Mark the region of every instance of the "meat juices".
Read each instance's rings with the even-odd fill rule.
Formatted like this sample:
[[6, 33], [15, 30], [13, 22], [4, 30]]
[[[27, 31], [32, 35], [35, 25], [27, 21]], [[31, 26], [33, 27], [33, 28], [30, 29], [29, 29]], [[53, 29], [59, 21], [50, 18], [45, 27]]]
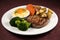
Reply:
[[48, 25], [48, 19], [46, 18], [42, 18], [38, 16], [34, 15], [35, 16], [29, 16], [27, 19], [28, 22], [32, 23], [32, 27], [37, 28], [39, 28], [45, 26], [47, 23]]

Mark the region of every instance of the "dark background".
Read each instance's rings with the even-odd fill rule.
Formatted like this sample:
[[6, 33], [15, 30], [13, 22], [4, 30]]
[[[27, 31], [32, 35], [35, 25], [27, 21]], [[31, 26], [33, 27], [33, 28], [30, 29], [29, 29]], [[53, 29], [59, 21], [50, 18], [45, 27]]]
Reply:
[[[60, 24], [59, 26], [60, 22], [60, 1], [58, 0], [0, 0], [0, 40], [60, 40]], [[15, 7], [18, 6], [22, 5], [29, 4], [29, 3], [39, 5], [45, 6], [51, 9], [57, 13], [55, 14], [57, 14], [59, 19], [58, 23], [54, 29], [49, 32], [39, 35], [29, 36], [19, 35], [12, 33], [8, 31], [2, 26], [1, 22], [1, 18], [4, 13], [10, 9]]]

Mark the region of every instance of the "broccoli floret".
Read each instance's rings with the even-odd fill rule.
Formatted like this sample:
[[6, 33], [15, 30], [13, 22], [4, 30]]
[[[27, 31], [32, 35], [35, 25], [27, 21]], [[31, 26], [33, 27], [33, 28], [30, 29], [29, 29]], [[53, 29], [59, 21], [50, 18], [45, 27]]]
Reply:
[[25, 20], [21, 22], [20, 25], [16, 26], [19, 27], [17, 28], [23, 31], [29, 30], [27, 29], [29, 28], [31, 23], [29, 23]]
[[28, 28], [25, 23], [22, 23], [18, 26], [17, 26], [19, 30], [26, 31]]
[[15, 22], [16, 20], [20, 20], [20, 18], [19, 17], [15, 17], [11, 19], [9, 23], [11, 24], [9, 25], [16, 27], [17, 26]]
[[21, 22], [20, 20], [16, 20], [15, 23], [18, 27], [19, 26]]

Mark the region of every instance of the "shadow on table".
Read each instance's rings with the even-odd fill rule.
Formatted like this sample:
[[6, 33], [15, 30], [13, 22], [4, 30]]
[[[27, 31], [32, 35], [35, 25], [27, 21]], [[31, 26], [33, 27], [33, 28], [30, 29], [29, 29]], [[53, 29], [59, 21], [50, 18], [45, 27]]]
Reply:
[[49, 32], [41, 34], [35, 35], [20, 35], [12, 33], [13, 35], [19, 39], [19, 38], [25, 40], [36, 40], [44, 37], [48, 35], [51, 31], [49, 31]]

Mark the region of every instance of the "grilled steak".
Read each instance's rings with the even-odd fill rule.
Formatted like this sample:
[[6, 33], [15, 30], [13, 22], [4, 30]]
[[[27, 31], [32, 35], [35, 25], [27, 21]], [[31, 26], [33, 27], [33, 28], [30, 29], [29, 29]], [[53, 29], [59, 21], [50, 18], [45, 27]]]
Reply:
[[48, 23], [48, 19], [46, 18], [42, 18], [38, 16], [34, 15], [35, 16], [29, 16], [27, 19], [28, 22], [32, 23], [32, 27], [39, 28], [44, 26]]

